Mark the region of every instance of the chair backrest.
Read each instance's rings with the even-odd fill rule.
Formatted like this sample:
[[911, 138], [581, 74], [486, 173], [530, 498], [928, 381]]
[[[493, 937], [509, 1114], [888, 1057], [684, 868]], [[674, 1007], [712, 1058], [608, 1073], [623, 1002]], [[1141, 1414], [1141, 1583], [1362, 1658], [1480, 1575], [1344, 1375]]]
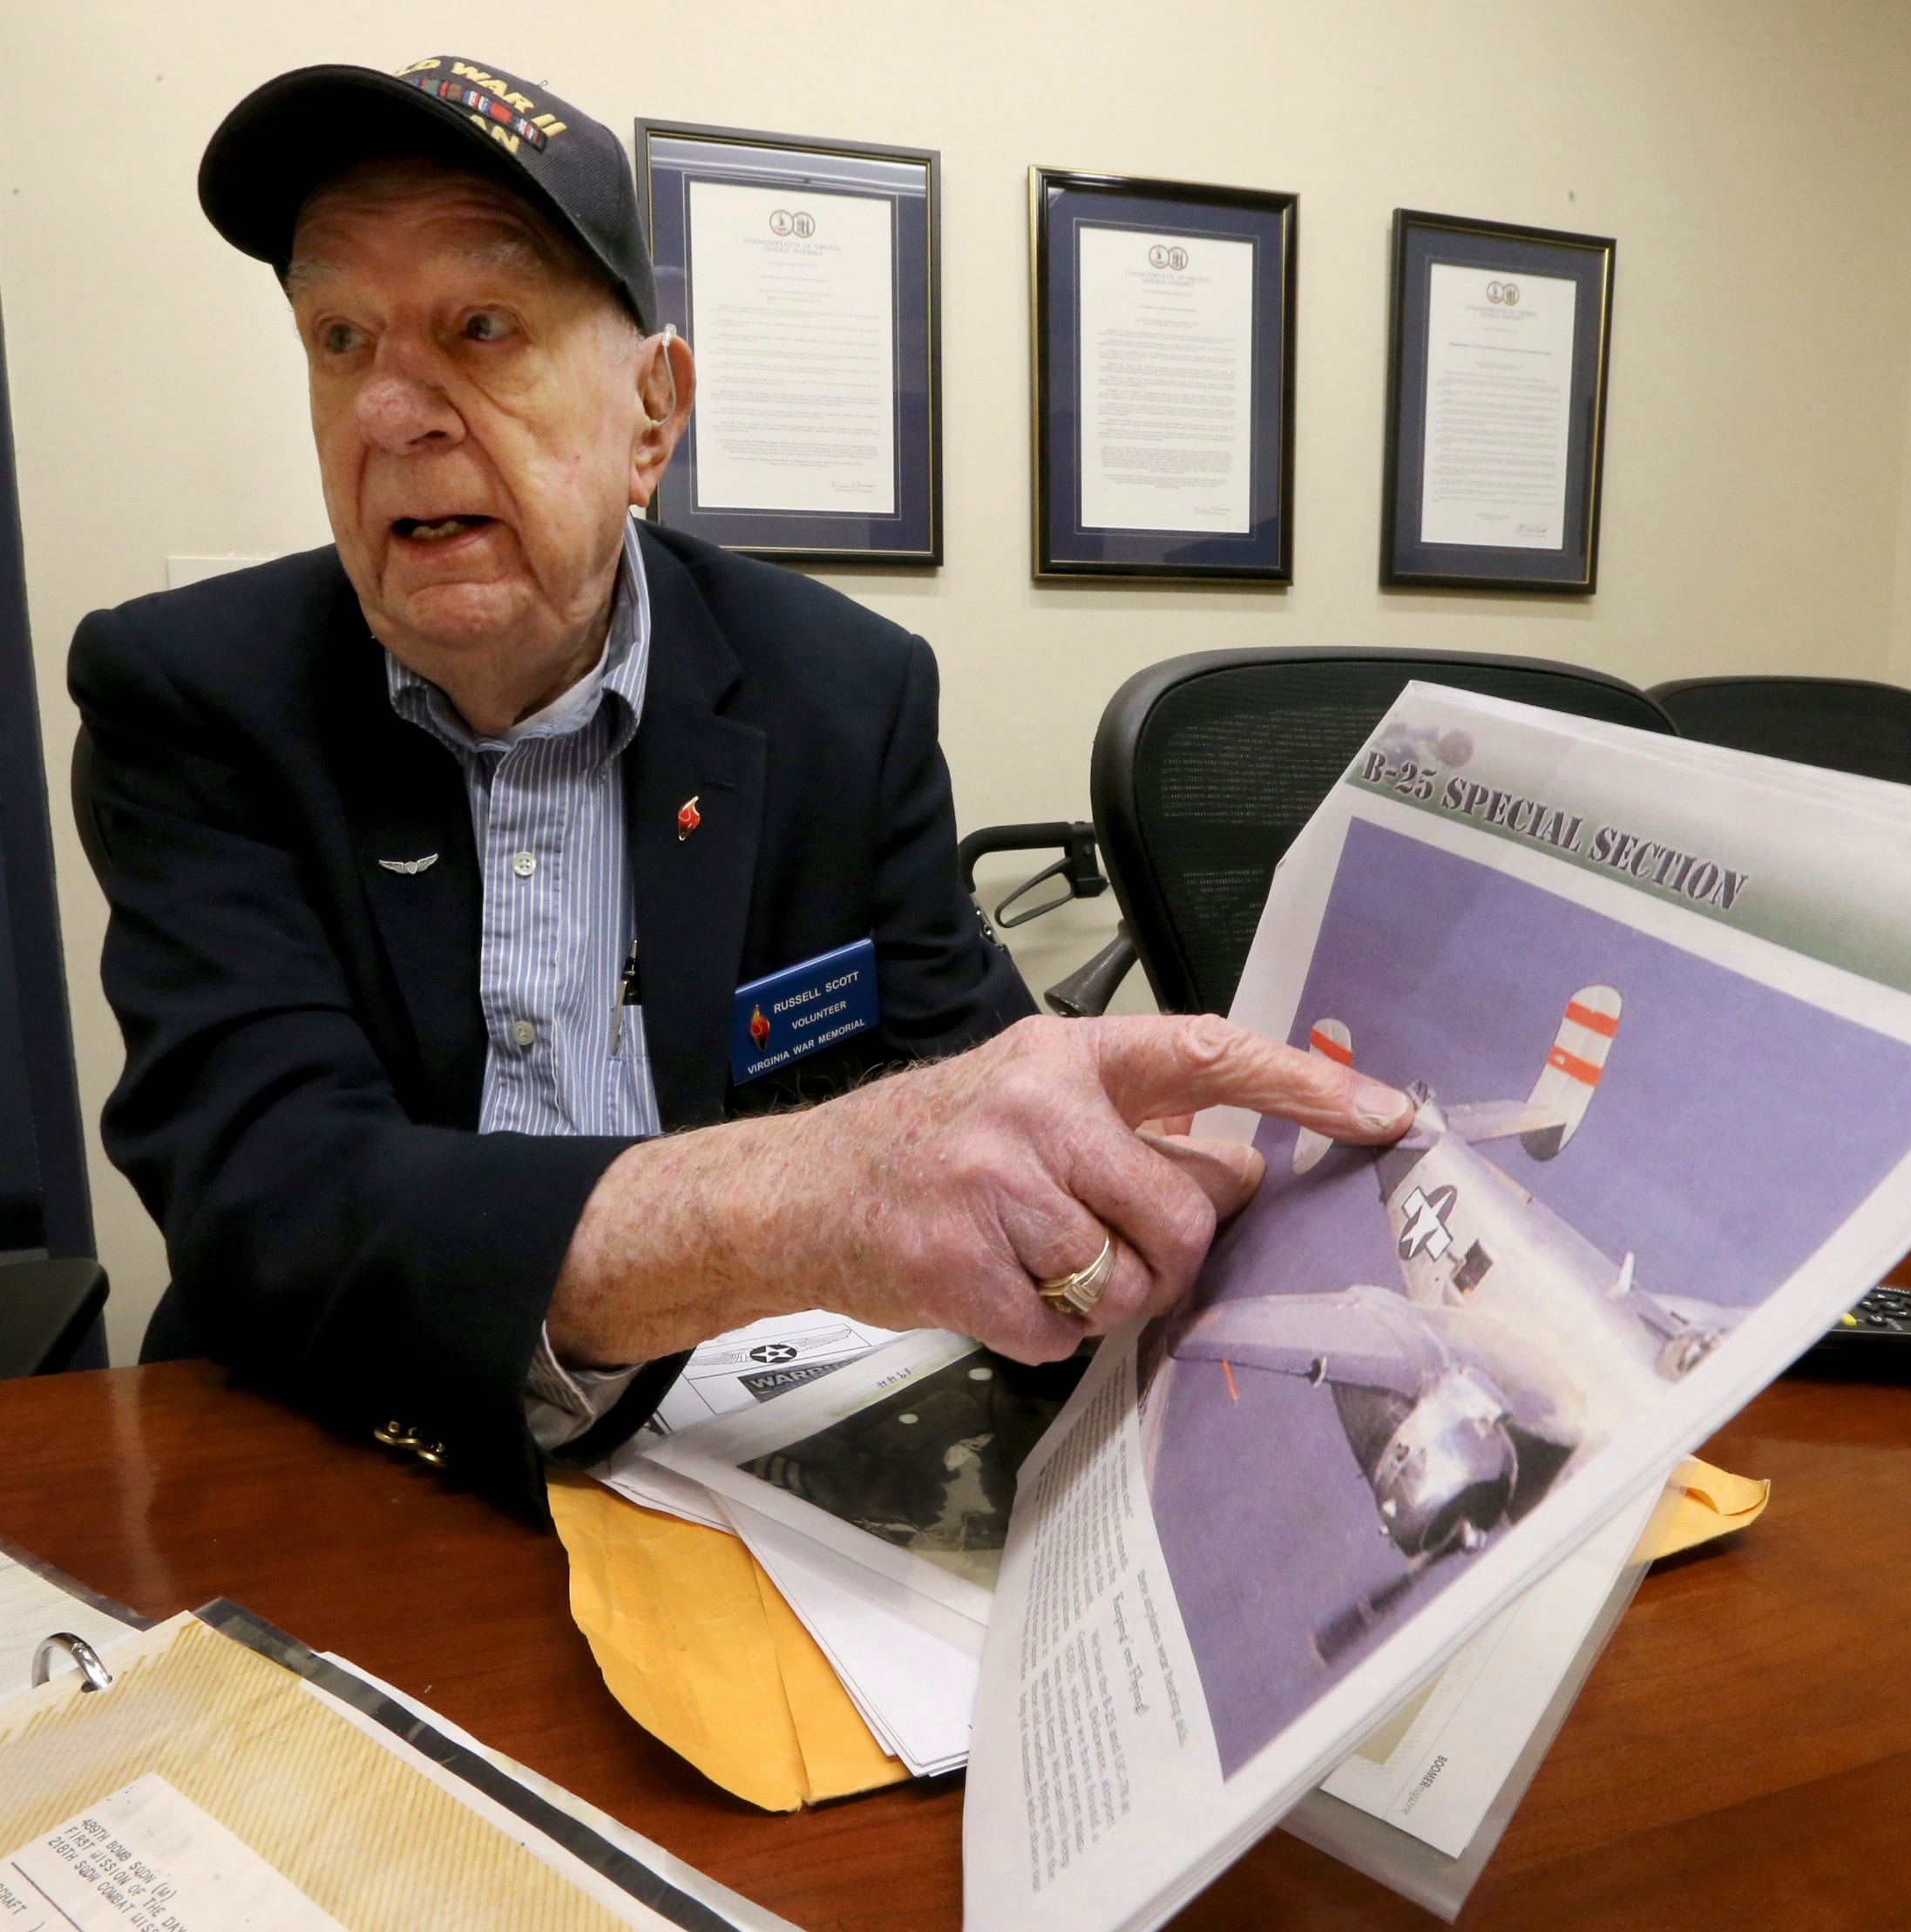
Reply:
[[1782, 676], [1742, 676], [1681, 680], [1657, 685], [1649, 693], [1670, 714], [1681, 734], [1699, 741], [1871, 777], [1911, 783], [1911, 691], [1898, 686], [1858, 680]]
[[20, 1017], [3, 853], [0, 853], [0, 1264], [10, 1256], [43, 1251], [47, 1244], [31, 1091], [29, 1086], [24, 1035]]
[[3, 339], [0, 337], [0, 1251], [43, 1249], [56, 1256], [91, 1256], [93, 1238], [55, 892], [51, 845], [31, 652], [6, 389]]
[[108, 1286], [93, 1260], [93, 1235], [58, 925], [49, 817], [31, 651], [7, 388], [3, 336], [0, 336], [0, 1376], [106, 1364], [100, 1311]]
[[1664, 734], [1675, 729], [1663, 710], [1638, 688], [1599, 673], [1541, 660], [1424, 651], [1274, 648], [1201, 653], [1169, 661], [1133, 676], [1108, 703], [1096, 736], [1091, 768], [1092, 809], [1104, 863], [1158, 1002], [1165, 1011], [1227, 1011], [1279, 858], [1410, 681], [1417, 679]]

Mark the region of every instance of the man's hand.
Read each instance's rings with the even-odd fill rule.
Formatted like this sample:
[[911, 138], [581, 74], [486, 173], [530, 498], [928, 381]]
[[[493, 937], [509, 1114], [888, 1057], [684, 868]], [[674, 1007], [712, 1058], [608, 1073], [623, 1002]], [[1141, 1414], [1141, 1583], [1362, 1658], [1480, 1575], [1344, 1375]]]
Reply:
[[[1406, 1129], [1413, 1113], [1407, 1096], [1330, 1061], [1277, 1044], [1215, 1017], [1028, 1020], [971, 1053], [887, 1078], [803, 1114], [735, 1123], [633, 1148], [611, 1166], [586, 1205], [551, 1306], [550, 1332], [559, 1358], [583, 1363], [629, 1362], [670, 1352], [762, 1316], [823, 1305], [892, 1327], [950, 1327], [1023, 1361], [1061, 1359], [1090, 1333], [1169, 1308], [1192, 1282], [1219, 1221], [1243, 1205], [1260, 1182], [1262, 1161], [1250, 1147], [1164, 1135], [1159, 1126], [1210, 1104], [1230, 1104], [1285, 1117], [1345, 1142], [1387, 1142]], [[1034, 1282], [1088, 1266], [1113, 1236], [1115, 1271], [1088, 1322], [1048, 1308]]]

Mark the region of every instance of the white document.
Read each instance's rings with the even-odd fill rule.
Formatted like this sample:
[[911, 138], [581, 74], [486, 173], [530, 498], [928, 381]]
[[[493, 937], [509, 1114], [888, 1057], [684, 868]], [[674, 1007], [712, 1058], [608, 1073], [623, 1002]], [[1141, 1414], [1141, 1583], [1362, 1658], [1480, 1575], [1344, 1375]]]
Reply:
[[[1255, 1141], [1268, 1167], [1257, 1198], [1220, 1236], [1188, 1304], [1162, 1322], [1109, 1338], [1063, 1414], [1023, 1466], [985, 1651], [965, 1814], [966, 1922], [993, 1931], [1153, 1928], [1171, 1915], [1499, 1615], [1728, 1419], [1911, 1245], [1911, 862], [1902, 791], [1413, 684], [1284, 857], [1243, 974], [1233, 1017], [1272, 1037], [1353, 1063], [1413, 1093], [1415, 1122], [1392, 1149], [1338, 1149], [1282, 1122], [1211, 1109], [1196, 1130]], [[1413, 1810], [1436, 1819], [1443, 1769]]]
[[1017, 1398], [976, 1342], [945, 1332], [919, 1330], [759, 1410], [715, 1418], [651, 1448], [653, 1460], [733, 1502], [792, 1527], [824, 1549], [981, 1624], [988, 1616], [1019, 1462], [1061, 1405]]
[[1255, 245], [1251, 241], [1085, 225], [1078, 227], [1081, 521], [1084, 527], [1244, 533], [1251, 529]]
[[1430, 270], [1420, 539], [1422, 542], [1554, 550], [1564, 548], [1577, 283], [1568, 278], [1502, 275], [1467, 266], [1435, 261]]
[[688, 268], [691, 337], [697, 358], [696, 491], [698, 507], [892, 515], [896, 506], [892, 205], [887, 198], [818, 192], [799, 185], [769, 188], [698, 180], [689, 186]]
[[[33, 1569], [0, 1553], [0, 1699], [30, 1687], [32, 1658], [41, 1641], [53, 1631], [65, 1631], [79, 1637], [104, 1653], [119, 1640], [137, 1633], [136, 1628], [55, 1584]], [[51, 1674], [56, 1677], [78, 1669], [62, 1651], [54, 1657]]]
[[[935, 1775], [966, 1762], [983, 1635], [1018, 1465], [1061, 1407], [1059, 1398], [1021, 1385], [971, 1339], [933, 1330], [911, 1332], [869, 1347], [884, 1332], [816, 1312], [742, 1331], [715, 1345], [669, 1411], [672, 1434], [597, 1472], [619, 1492], [670, 1508], [673, 1485], [738, 1534], [820, 1647], [878, 1741], [917, 1776]], [[792, 1387], [748, 1383], [764, 1376], [789, 1379]]]
[[634, 1502], [728, 1532], [729, 1526], [722, 1511], [699, 1483], [658, 1463], [649, 1453], [661, 1439], [717, 1416], [747, 1411], [829, 1373], [896, 1338], [894, 1331], [819, 1310], [763, 1319], [700, 1345], [647, 1424], [591, 1472], [597, 1479]]
[[898, 1331], [814, 1309], [793, 1315], [767, 1318], [702, 1344], [694, 1350], [681, 1375], [661, 1401], [648, 1429], [659, 1435], [669, 1435], [718, 1415], [752, 1412], [772, 1399], [810, 1382], [896, 1339]]
[[62, 1825], [0, 1860], [0, 1924], [57, 1927], [63, 1932], [342, 1932], [346, 1930], [232, 1833], [153, 1773], [101, 1799]]
[[931, 1776], [959, 1767], [966, 1761], [984, 1638], [983, 1626], [859, 1566], [843, 1563], [789, 1527], [735, 1502], [725, 1503], [736, 1530], [823, 1651], [871, 1727], [916, 1776]]

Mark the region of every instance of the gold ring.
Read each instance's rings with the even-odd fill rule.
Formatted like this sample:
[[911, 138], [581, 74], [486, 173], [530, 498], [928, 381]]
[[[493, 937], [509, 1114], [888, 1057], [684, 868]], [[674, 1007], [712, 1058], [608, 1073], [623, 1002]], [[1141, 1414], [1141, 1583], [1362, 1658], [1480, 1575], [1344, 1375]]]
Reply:
[[1039, 1279], [1034, 1283], [1039, 1295], [1054, 1308], [1086, 1319], [1099, 1301], [1115, 1265], [1112, 1236], [1108, 1235], [1099, 1255], [1086, 1267], [1060, 1277]]

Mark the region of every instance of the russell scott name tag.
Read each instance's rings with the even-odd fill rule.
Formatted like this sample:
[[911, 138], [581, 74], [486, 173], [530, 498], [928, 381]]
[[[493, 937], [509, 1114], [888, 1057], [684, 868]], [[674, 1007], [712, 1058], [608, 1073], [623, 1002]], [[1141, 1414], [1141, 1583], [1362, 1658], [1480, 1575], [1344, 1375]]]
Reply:
[[735, 995], [731, 1041], [732, 1076], [740, 1085], [877, 1025], [878, 1013], [873, 943], [864, 939], [739, 986]]

